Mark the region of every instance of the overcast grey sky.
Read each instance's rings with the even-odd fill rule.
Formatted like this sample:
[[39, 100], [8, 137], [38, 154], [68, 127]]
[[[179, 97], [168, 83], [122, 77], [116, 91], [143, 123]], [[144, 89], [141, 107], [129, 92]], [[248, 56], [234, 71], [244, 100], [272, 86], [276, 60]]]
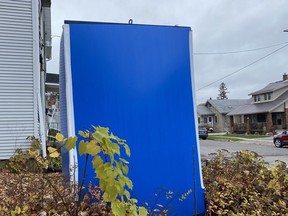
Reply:
[[[61, 35], [64, 20], [73, 20], [126, 23], [132, 18], [135, 24], [175, 25], [192, 27], [193, 33], [193, 39], [194, 53], [230, 52], [260, 48], [277, 44], [281, 45], [255, 51], [215, 55], [194, 55], [194, 72], [197, 103], [204, 102], [211, 97], [213, 99], [217, 98], [220, 82], [225, 82], [229, 92], [228, 99], [242, 99], [249, 98], [248, 94], [260, 89], [270, 82], [281, 80], [284, 73], [288, 73], [288, 46], [244, 69], [240, 69], [284, 46], [288, 44], [288, 32], [284, 34], [283, 29], [288, 29], [288, 0], [197, 0], [127, 0], [52, 0], [52, 35]], [[48, 64], [48, 72], [58, 73], [59, 49], [60, 37], [53, 37], [53, 58]]]

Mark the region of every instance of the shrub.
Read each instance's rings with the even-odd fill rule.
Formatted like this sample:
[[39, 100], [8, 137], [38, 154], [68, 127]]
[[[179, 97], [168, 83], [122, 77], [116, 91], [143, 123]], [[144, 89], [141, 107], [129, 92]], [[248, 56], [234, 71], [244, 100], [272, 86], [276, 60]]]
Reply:
[[[183, 201], [191, 194], [192, 190], [189, 190], [183, 194], [164, 189], [158, 194], [155, 193], [156, 201], [150, 208], [148, 203], [143, 203], [144, 206], [139, 205], [138, 201], [130, 196], [133, 187], [133, 183], [128, 176], [129, 168], [127, 159], [130, 155], [130, 149], [125, 140], [121, 139], [110, 132], [108, 128], [94, 127], [92, 131], [79, 131], [80, 142], [78, 148], [79, 154], [85, 156], [84, 173], [83, 178], [79, 180], [78, 185], [73, 185], [59, 173], [47, 173], [43, 172], [50, 166], [54, 165], [59, 166], [60, 156], [59, 148], [65, 146], [68, 151], [74, 148], [78, 139], [77, 136], [66, 138], [59, 133], [55, 136], [60, 145], [52, 147], [49, 145], [47, 158], [41, 157], [41, 151], [39, 140], [34, 137], [27, 138], [31, 141], [31, 148], [26, 151], [18, 149], [13, 157], [11, 157], [6, 166], [7, 170], [0, 170], [0, 216], [5, 215], [43, 215], [84, 216], [88, 215], [119, 216], [154, 216], [158, 215], [165, 216], [170, 209], [174, 201]], [[88, 157], [93, 157], [92, 164], [95, 171], [95, 176], [99, 181], [99, 186], [88, 185], [84, 184], [88, 160]], [[164, 200], [163, 205], [157, 202]]]
[[[86, 177], [86, 172], [88, 160], [88, 157], [92, 157], [92, 165], [96, 174], [95, 178], [99, 179], [99, 187], [103, 194], [103, 200], [111, 204], [112, 211], [115, 216], [129, 215], [134, 216], [145, 216], [149, 213], [146, 208], [137, 204], [137, 200], [130, 197], [130, 192], [134, 185], [128, 176], [129, 168], [128, 166], [129, 162], [122, 156], [123, 152], [125, 157], [130, 157], [130, 149], [125, 140], [118, 137], [109, 131], [109, 128], [97, 127], [93, 126], [93, 131], [78, 131], [81, 138], [78, 146], [79, 154], [85, 156], [85, 160], [83, 176], [80, 180], [78, 197], [82, 197], [82, 188], [85, 186], [84, 181]], [[56, 136], [56, 140], [65, 144], [65, 146], [69, 151], [74, 148], [78, 139], [77, 136], [66, 138], [61, 134], [59, 132]], [[56, 149], [50, 147], [49, 152], [51, 157], [56, 157], [59, 155]]]
[[274, 166], [269, 166], [256, 152], [243, 151], [235, 153], [231, 153], [222, 150], [218, 152], [213, 159], [204, 161], [203, 164], [203, 178], [206, 189], [207, 211], [207, 215], [285, 215], [288, 211], [288, 199], [287, 195], [288, 187], [288, 171], [286, 163], [277, 160]]
[[9, 160], [6, 165], [6, 168], [11, 172], [16, 173], [31, 172], [40, 173], [38, 172], [43, 172], [46, 167], [48, 166], [49, 162], [48, 160], [43, 159], [43, 158], [40, 153], [41, 152], [41, 148], [39, 140], [33, 136], [30, 136], [26, 138], [27, 140], [31, 141], [31, 146], [28, 150], [16, 149], [14, 156], [12, 156]]
[[[75, 199], [75, 193], [71, 193], [72, 186], [64, 188], [62, 182], [66, 180], [58, 173], [41, 173], [43, 174], [35, 173], [1, 173], [0, 175], [0, 216], [13, 215], [22, 215], [26, 216], [31, 215], [65, 215], [69, 216], [84, 215], [97, 215], [110, 216], [112, 215], [111, 208], [103, 201], [99, 188], [90, 186], [88, 192], [80, 202]], [[90, 203], [90, 197], [97, 198]], [[77, 194], [77, 189], [75, 191]]]

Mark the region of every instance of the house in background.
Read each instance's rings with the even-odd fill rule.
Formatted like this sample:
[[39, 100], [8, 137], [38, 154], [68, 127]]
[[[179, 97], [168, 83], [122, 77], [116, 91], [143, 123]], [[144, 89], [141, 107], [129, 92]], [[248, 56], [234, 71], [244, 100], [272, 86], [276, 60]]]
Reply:
[[206, 102], [205, 106], [214, 113], [213, 131], [217, 132], [229, 132], [230, 130], [230, 118], [227, 114], [237, 108], [245, 104], [249, 103], [247, 99], [233, 99], [215, 100], [211, 99]]
[[197, 110], [198, 126], [203, 126], [209, 129], [209, 128], [213, 128], [215, 119], [214, 117], [215, 115], [212, 111], [203, 104], [197, 106]]
[[230, 118], [227, 114], [239, 107], [249, 103], [251, 102], [247, 99], [229, 99], [219, 100], [209, 99], [205, 104], [197, 105], [198, 125], [202, 126], [211, 127], [212, 127], [214, 132], [229, 132], [231, 126], [230, 122]]
[[198, 115], [198, 124], [200, 125], [206, 122], [213, 126], [214, 131], [219, 132], [244, 133], [273, 133], [278, 129], [288, 129], [288, 75], [285, 73], [282, 80], [268, 84], [266, 87], [257, 91], [250, 93], [251, 99], [242, 99], [238, 100], [234, 99], [216, 100], [208, 100], [203, 108], [203, 105], [198, 105], [197, 109]]
[[40, 137], [43, 149], [43, 155], [46, 155], [45, 111], [44, 107], [45, 101], [45, 83], [46, 63], [51, 57], [51, 29], [50, 14], [51, 0], [1, 0], [0, 3], [0, 120], [0, 159], [7, 159], [12, 156], [17, 148], [27, 149], [31, 146], [30, 142], [26, 141], [26, 137], [33, 135], [36, 137]]
[[245, 132], [250, 133], [256, 133], [254, 132], [264, 133], [273, 132], [278, 129], [288, 129], [288, 75], [285, 73], [282, 80], [268, 84], [266, 87], [250, 94], [251, 96], [250, 103], [239, 107], [230, 112], [227, 116], [230, 116], [231, 122], [231, 132], [241, 133]]

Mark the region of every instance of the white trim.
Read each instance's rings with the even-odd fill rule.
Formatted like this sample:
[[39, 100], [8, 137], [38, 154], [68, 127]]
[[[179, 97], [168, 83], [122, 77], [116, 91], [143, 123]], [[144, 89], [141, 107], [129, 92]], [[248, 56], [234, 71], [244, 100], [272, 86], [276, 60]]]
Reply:
[[[41, 137], [41, 141], [43, 157], [45, 158], [46, 156], [46, 146], [45, 127], [44, 116], [42, 115], [44, 111], [43, 106], [41, 102], [40, 70], [40, 65], [39, 58], [40, 54], [39, 27], [39, 1], [37, 0], [32, 0], [32, 15], [33, 37], [33, 78], [34, 90], [33, 88], [34, 94], [33, 92], [34, 98], [34, 136], [36, 137], [40, 136]], [[39, 115], [39, 122], [38, 121], [38, 113]], [[39, 128], [38, 129], [38, 124], [39, 124]], [[40, 96], [40, 101], [39, 99]]]
[[38, 98], [37, 92], [40, 91], [39, 81], [40, 77], [40, 69], [39, 54], [40, 56], [39, 47], [39, 28], [38, 9], [38, 0], [32, 0], [32, 15], [33, 35], [33, 73], [34, 93], [34, 136], [38, 137], [38, 129], [37, 124], [38, 126], [38, 121], [37, 96]]
[[[277, 109], [277, 108], [283, 104], [284, 104], [284, 110], [285, 108], [285, 104], [288, 100], [288, 99], [283, 100], [281, 103], [280, 103], [277, 105], [276, 105], [267, 111], [269, 112], [273, 112], [273, 110]], [[284, 111], [285, 113], [285, 110]]]
[[40, 106], [38, 106], [40, 127], [40, 132], [41, 142], [43, 158], [46, 158], [47, 155], [46, 150], [46, 141], [45, 126], [45, 122], [43, 113], [44, 113], [43, 107], [41, 99], [41, 94], [39, 91], [38, 94], [37, 98], [38, 104]]
[[[64, 35], [63, 33], [64, 39], [64, 58], [65, 70], [66, 90], [65, 88], [66, 94], [67, 118], [67, 129], [68, 137], [73, 136], [75, 136], [75, 129], [74, 114], [74, 110], [72, 81], [72, 77], [70, 49], [70, 29], [68, 23], [63, 26]], [[76, 146], [75, 148], [69, 151], [69, 163], [70, 179], [71, 183], [77, 183], [78, 181], [78, 166], [77, 151]]]
[[194, 119], [195, 129], [196, 139], [198, 158], [199, 168], [200, 180], [202, 189], [205, 189], [203, 182], [202, 170], [201, 165], [201, 158], [199, 140], [198, 124], [197, 111], [196, 99], [195, 88], [194, 70], [193, 63], [193, 38], [192, 31], [190, 31], [189, 34], [189, 40], [190, 50], [189, 48], [190, 54], [190, 66], [191, 76], [192, 94], [192, 99], [194, 110]]

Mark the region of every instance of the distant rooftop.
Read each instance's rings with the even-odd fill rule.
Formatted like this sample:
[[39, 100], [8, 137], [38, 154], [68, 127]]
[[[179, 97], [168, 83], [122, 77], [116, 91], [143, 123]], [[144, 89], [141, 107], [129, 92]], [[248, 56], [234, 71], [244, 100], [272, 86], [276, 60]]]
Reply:
[[228, 116], [237, 115], [254, 114], [259, 113], [263, 113], [270, 112], [274, 109], [278, 107], [286, 101], [288, 100], [288, 92], [285, 92], [275, 100], [271, 102], [267, 103], [261, 103], [257, 104], [251, 103], [253, 104], [248, 104], [241, 106], [240, 106], [228, 113]]
[[226, 114], [239, 107], [247, 104], [251, 104], [251, 99], [226, 99], [222, 100], [209, 100], [206, 102], [206, 106], [209, 102], [219, 113]]
[[209, 116], [215, 115], [211, 110], [204, 105], [198, 105], [197, 108], [197, 113], [202, 116], [206, 116], [211, 115]]
[[283, 75], [283, 79], [281, 81], [277, 81], [272, 83], [270, 83], [266, 86], [260, 90], [250, 93], [249, 95], [257, 95], [267, 93], [273, 92], [277, 90], [281, 89], [288, 86], [288, 76], [285, 72]]

